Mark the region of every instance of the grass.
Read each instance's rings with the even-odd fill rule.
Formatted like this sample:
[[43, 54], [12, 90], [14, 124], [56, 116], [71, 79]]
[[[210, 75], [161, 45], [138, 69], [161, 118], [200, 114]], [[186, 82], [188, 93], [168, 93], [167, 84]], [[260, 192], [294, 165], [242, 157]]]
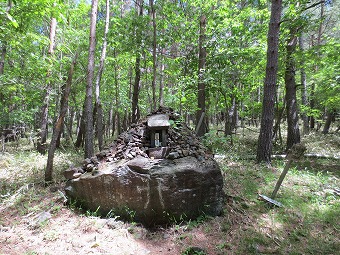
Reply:
[[[258, 199], [258, 194], [271, 195], [277, 180], [285, 164], [285, 160], [273, 160], [272, 167], [255, 163], [253, 156], [256, 155], [256, 134], [251, 132], [234, 137], [232, 146], [229, 139], [221, 139], [209, 133], [209, 146], [216, 149], [216, 152], [225, 156], [219, 160], [225, 183], [226, 200], [224, 214], [220, 217], [212, 218], [204, 215], [196, 220], [179, 222], [165, 229], [158, 230], [153, 236], [157, 236], [157, 241], [166, 246], [162, 235], [174, 237], [172, 247], [178, 247], [178, 254], [208, 254], [212, 255], [235, 254], [335, 254], [340, 250], [339, 229], [340, 201], [337, 192], [340, 186], [340, 163], [339, 159], [307, 158], [294, 162], [275, 198], [285, 206], [279, 208], [273, 207]], [[0, 226], [16, 226], [22, 219], [48, 210], [56, 218], [65, 207], [61, 201], [63, 199], [55, 189], [62, 190], [64, 182], [61, 172], [71, 164], [79, 165], [82, 160], [82, 154], [68, 149], [58, 151], [55, 158], [54, 183], [48, 187], [43, 186], [44, 170], [47, 158], [35, 152], [29, 144], [24, 144], [15, 150], [7, 145], [8, 152], [0, 154], [0, 214], [5, 213], [8, 217], [0, 217]], [[317, 153], [340, 157], [340, 136], [312, 134], [303, 138], [303, 142], [307, 145], [307, 153]], [[49, 229], [49, 226], [44, 225], [40, 227], [47, 230], [43, 234], [45, 240], [52, 243], [62, 235], [55, 229]], [[132, 224], [134, 235], [139, 236], [138, 241], [143, 241], [144, 233], [151, 233], [140, 226]], [[79, 218], [92, 218], [97, 216], [96, 212], [78, 213]], [[91, 230], [93, 227], [83, 225], [78, 227]], [[33, 251], [25, 254], [38, 254]]]
[[[339, 181], [340, 167], [339, 160], [329, 159], [304, 159], [293, 164], [293, 168], [289, 171], [278, 193], [276, 200], [280, 201], [285, 206], [281, 208], [274, 208], [257, 199], [257, 193], [265, 194], [269, 197], [284, 166], [284, 161], [280, 160], [273, 161], [273, 167], [269, 169], [265, 166], [257, 165], [248, 160], [235, 160], [234, 155], [230, 158], [225, 157], [223, 170], [226, 181], [230, 185], [225, 193], [242, 198], [250, 205], [246, 210], [253, 220], [247, 227], [245, 231], [239, 232], [241, 243], [235, 254], [336, 254], [340, 248], [339, 229], [340, 202], [335, 190], [339, 188]], [[310, 153], [316, 153], [330, 155], [339, 157], [340, 151], [340, 139], [334, 135], [324, 136], [314, 135], [303, 138]]]

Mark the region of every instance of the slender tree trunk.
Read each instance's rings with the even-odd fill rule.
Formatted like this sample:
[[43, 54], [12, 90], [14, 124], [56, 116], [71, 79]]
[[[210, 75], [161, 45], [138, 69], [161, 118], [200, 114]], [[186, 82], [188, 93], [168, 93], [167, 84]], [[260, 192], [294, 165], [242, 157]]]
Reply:
[[80, 116], [80, 118], [78, 128], [77, 138], [75, 143], [75, 147], [78, 148], [79, 148], [84, 145], [85, 128], [84, 115], [84, 110], [82, 116]]
[[267, 39], [267, 58], [266, 73], [264, 85], [264, 93], [263, 98], [262, 113], [260, 133], [258, 140], [257, 155], [257, 162], [265, 161], [267, 164], [271, 164], [272, 144], [273, 129], [274, 113], [274, 103], [276, 87], [277, 78], [278, 62], [278, 47], [279, 41], [280, 23], [282, 7], [282, 0], [272, 0], [271, 13]]
[[116, 114], [113, 110], [113, 106], [110, 111], [111, 117], [111, 119], [109, 129], [111, 131], [110, 135], [112, 136], [110, 137], [114, 137], [116, 131], [115, 118], [115, 114]]
[[234, 130], [235, 130], [236, 106], [236, 101], [234, 96], [232, 96], [231, 101], [230, 107], [228, 107], [226, 108], [225, 119], [225, 130], [224, 132], [225, 136], [231, 136], [233, 131]]
[[[140, 112], [138, 103], [139, 99], [140, 83], [141, 70], [140, 69], [141, 57], [141, 53], [140, 49], [141, 45], [141, 40], [142, 32], [138, 25], [136, 28], [136, 39], [137, 45], [135, 65], [135, 79], [133, 87], [132, 104], [132, 114], [131, 119], [132, 117], [132, 123], [137, 123], [140, 117]], [[136, 8], [138, 13], [138, 17], [143, 15], [143, 1], [136, 1]]]
[[326, 120], [322, 133], [324, 134], [328, 134], [329, 132], [330, 127], [333, 120], [335, 116], [336, 112], [335, 110], [328, 110], [326, 116]]
[[[49, 105], [50, 95], [52, 91], [52, 85], [50, 81], [48, 80], [50, 79], [52, 70], [51, 69], [51, 65], [47, 73], [47, 85], [45, 89], [45, 92], [43, 100], [43, 104], [41, 110], [40, 125], [40, 129], [39, 136], [37, 144], [37, 151], [42, 154], [45, 154], [46, 152], [47, 145], [46, 144], [48, 131], [47, 126], [48, 128], [48, 111]], [[50, 28], [50, 43], [48, 53], [50, 59], [48, 64], [52, 65], [53, 61], [52, 59], [54, 54], [54, 45], [57, 23], [56, 18], [52, 17], [51, 19]]]
[[[278, 138], [280, 141], [280, 145], [282, 145], [281, 132], [280, 124], [281, 124], [282, 119], [284, 111], [285, 111], [286, 105], [285, 100], [282, 108], [278, 107], [277, 108], [276, 113], [276, 117], [275, 124], [273, 130], [273, 139], [275, 142]], [[277, 100], [277, 104], [278, 106], [278, 102]]]
[[[307, 86], [306, 75], [304, 67], [304, 60], [302, 60], [300, 65], [301, 65], [300, 73], [301, 77], [301, 104], [305, 106], [309, 105], [308, 104], [307, 95]], [[309, 128], [308, 117], [306, 113], [302, 111], [301, 116], [301, 117], [303, 121], [303, 134], [305, 135], [309, 134]], [[302, 34], [299, 38], [299, 47], [302, 52], [304, 50], [303, 43], [303, 38]]]
[[160, 73], [160, 77], [159, 94], [159, 102], [160, 106], [164, 106], [164, 74], [165, 66], [164, 62], [165, 48], [162, 48], [162, 60]]
[[198, 81], [198, 109], [196, 113], [196, 134], [199, 136], [203, 136], [207, 132], [206, 119], [206, 91], [204, 77], [205, 73], [206, 59], [206, 49], [205, 45], [206, 35], [206, 16], [203, 14], [200, 18], [200, 25], [199, 46], [199, 50]]
[[92, 102], [93, 92], [92, 94], [93, 86], [93, 80], [95, 64], [95, 59], [96, 37], [96, 25], [98, 4], [98, 0], [92, 0], [91, 16], [90, 21], [90, 31], [88, 59], [87, 81], [86, 92], [84, 117], [85, 123], [85, 158], [90, 158], [94, 155], [93, 134], [93, 107]]
[[[6, 41], [2, 41], [1, 44], [2, 44], [1, 51], [0, 68], [0, 74], [1, 76], [4, 72], [5, 61], [7, 50]], [[6, 13], [9, 13], [13, 5], [12, 2], [12, 0], [8, 0], [7, 8], [6, 9]]]
[[[317, 44], [316, 46], [319, 47], [321, 44], [321, 39], [323, 31], [323, 27], [324, 11], [324, 4], [322, 1], [321, 3], [320, 22], [318, 32], [317, 40]], [[310, 97], [310, 108], [313, 110], [315, 107], [315, 95], [316, 85], [313, 81], [311, 88]], [[312, 115], [310, 118], [310, 129], [314, 129], [315, 127], [315, 119]], [[317, 72], [319, 68], [317, 64], [314, 67], [314, 71]], [[319, 51], [318, 48], [316, 53], [318, 55], [319, 55]]]
[[96, 86], [95, 91], [96, 101], [95, 105], [96, 109], [97, 125], [96, 124], [97, 130], [98, 144], [99, 150], [103, 150], [103, 132], [104, 134], [103, 125], [103, 111], [101, 102], [100, 97], [100, 84], [102, 75], [104, 68], [106, 55], [107, 45], [107, 35], [109, 30], [110, 10], [110, 0], [106, 0], [106, 15], [105, 24], [104, 37], [100, 61], [99, 68], [96, 79]]
[[7, 48], [6, 47], [6, 43], [4, 42], [2, 42], [1, 56], [0, 63], [0, 74], [1, 76], [4, 72], [5, 61]]
[[153, 69], [152, 88], [152, 99], [153, 111], [156, 111], [157, 106], [156, 91], [156, 83], [157, 63], [157, 56], [156, 52], [157, 48], [157, 36], [156, 17], [156, 11], [154, 5], [154, 0], [150, 0], [150, 7], [151, 11], [150, 15], [152, 20], [153, 34], [153, 48], [152, 52], [153, 60]]
[[71, 141], [73, 140], [73, 120], [74, 122], [75, 113], [74, 109], [69, 107], [69, 114], [70, 112], [69, 116], [70, 114], [68, 125], [68, 130]]
[[60, 106], [60, 113], [58, 118], [55, 124], [51, 141], [49, 148], [48, 153], [47, 165], [45, 171], [45, 182], [49, 182], [52, 181], [53, 167], [53, 162], [58, 138], [60, 135], [63, 127], [64, 119], [66, 115], [68, 107], [68, 100], [71, 88], [73, 75], [78, 55], [78, 53], [77, 52], [71, 64], [69, 71], [67, 80], [63, 90], [63, 93]]
[[294, 54], [296, 50], [297, 42], [298, 39], [296, 35], [297, 31], [290, 29], [290, 37], [287, 42], [286, 48], [287, 54], [285, 76], [286, 99], [287, 107], [286, 106], [287, 114], [287, 125], [288, 123], [287, 132], [287, 137], [286, 152], [295, 144], [300, 143], [300, 134], [298, 122], [297, 102], [296, 93], [295, 68]]

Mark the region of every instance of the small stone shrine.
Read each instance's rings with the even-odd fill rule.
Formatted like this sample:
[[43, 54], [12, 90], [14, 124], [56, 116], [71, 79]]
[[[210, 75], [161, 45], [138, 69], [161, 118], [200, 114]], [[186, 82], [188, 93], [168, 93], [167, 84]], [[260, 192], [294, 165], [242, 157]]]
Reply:
[[80, 204], [84, 208], [98, 212], [104, 216], [118, 215], [123, 219], [132, 220], [150, 226], [170, 223], [176, 220], [183, 220], [194, 219], [202, 214], [216, 216], [222, 214], [223, 204], [223, 180], [220, 168], [212, 156], [199, 141], [193, 132], [185, 123], [181, 122], [172, 109], [163, 107], [137, 124], [133, 124], [130, 129], [118, 136], [117, 140], [106, 149], [90, 159], [85, 159], [82, 167], [68, 169], [63, 173], [67, 180], [65, 189], [67, 197]]

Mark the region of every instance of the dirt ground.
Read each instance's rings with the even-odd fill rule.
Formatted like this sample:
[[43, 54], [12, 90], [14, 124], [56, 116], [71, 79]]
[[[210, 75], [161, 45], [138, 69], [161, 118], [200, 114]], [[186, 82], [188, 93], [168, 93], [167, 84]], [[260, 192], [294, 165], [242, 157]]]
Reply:
[[[0, 206], [0, 254], [13, 255], [22, 254], [107, 254], [128, 255], [165, 254], [170, 255], [187, 254], [199, 254], [198, 252], [190, 253], [189, 249], [206, 252], [202, 254], [234, 254], [226, 243], [237, 237], [233, 235], [233, 227], [224, 232], [224, 227], [226, 219], [232, 223], [232, 217], [217, 217], [210, 219], [205, 219], [200, 222], [195, 221], [184, 224], [176, 224], [167, 227], [152, 229], [147, 229], [137, 223], [125, 223], [116, 219], [106, 219], [82, 214], [68, 206], [64, 205], [59, 192], [47, 192], [43, 200], [27, 201], [30, 192], [46, 193], [46, 188], [29, 187], [15, 196], [15, 204], [7, 203], [8, 207]], [[42, 212], [42, 208], [48, 209]], [[30, 208], [25, 208], [28, 204]], [[236, 223], [235, 227], [240, 227]]]

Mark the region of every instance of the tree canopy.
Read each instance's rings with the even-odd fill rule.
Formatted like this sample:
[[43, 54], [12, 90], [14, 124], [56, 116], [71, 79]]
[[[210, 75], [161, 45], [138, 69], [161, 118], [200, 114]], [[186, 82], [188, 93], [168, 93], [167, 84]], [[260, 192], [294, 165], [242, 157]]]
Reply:
[[[198, 0], [176, 1], [110, 1], [110, 20], [107, 36], [104, 36], [106, 5], [104, 0], [98, 2], [98, 12], [96, 17], [94, 77], [98, 74], [103, 40], [107, 40], [107, 48], [100, 83], [100, 98], [105, 135], [109, 136], [126, 128], [133, 119], [133, 107], [137, 107], [142, 117], [161, 104], [175, 108], [188, 122], [197, 123], [195, 116], [199, 105], [197, 101], [199, 96], [198, 83], [204, 82], [206, 117], [206, 125], [225, 123], [225, 135], [231, 135], [237, 126], [237, 120], [256, 122], [261, 116], [267, 45], [267, 35], [271, 4], [265, 0], [236, 1]], [[91, 1], [79, 0], [1, 0], [0, 5], [0, 127], [5, 128], [15, 125], [24, 125], [34, 130], [39, 129], [40, 114], [45, 88], [50, 85], [48, 116], [48, 126], [52, 126], [59, 112], [63, 88], [75, 55], [79, 52], [70, 93], [64, 131], [68, 136], [79, 135], [86, 91], [91, 9]], [[340, 35], [338, 10], [339, 2], [330, 0], [324, 1], [287, 1], [283, 2], [280, 31], [278, 76], [275, 95], [275, 117], [285, 105], [285, 90], [284, 81], [287, 50], [285, 46], [290, 35], [300, 39], [303, 47], [296, 47], [289, 57], [294, 59], [293, 75], [297, 82], [297, 112], [317, 121], [323, 125], [328, 113], [338, 113], [340, 109], [339, 42]], [[50, 22], [52, 17], [56, 18], [57, 24], [53, 55], [48, 53], [50, 42]], [[307, 102], [302, 103], [300, 77], [302, 70], [306, 76]], [[199, 67], [199, 48], [203, 46], [206, 52], [204, 69]], [[200, 20], [203, 14], [206, 20], [204, 40], [200, 42]], [[288, 117], [283, 114], [282, 119]]]

